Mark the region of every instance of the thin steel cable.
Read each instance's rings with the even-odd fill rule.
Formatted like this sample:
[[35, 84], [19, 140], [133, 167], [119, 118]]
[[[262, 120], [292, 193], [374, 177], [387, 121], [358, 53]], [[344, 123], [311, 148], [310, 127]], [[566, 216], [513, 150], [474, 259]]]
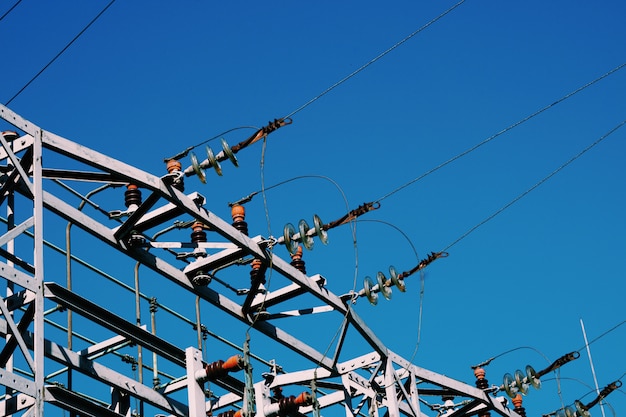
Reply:
[[20, 4], [22, 0], [19, 0], [9, 9], [1, 16], [0, 17], [0, 21], [1, 21], [16, 7]]
[[302, 105], [284, 117], [286, 119], [291, 117], [322, 97], [337, 87], [350, 79], [389, 53], [412, 38], [413, 37], [427, 28], [461, 5], [466, 0], [462, 0], [457, 3], [442, 13], [389, 48], [354, 71], [329, 87], [325, 90]]
[[[576, 351], [580, 353], [581, 351], [585, 349], [593, 343], [602, 338], [608, 334], [612, 332], [625, 323], [626, 323], [626, 320], [624, 320], [598, 336], [590, 341], [579, 349]], [[626, 373], [623, 375], [622, 376], [626, 375]], [[622, 377], [618, 378], [621, 379]]]
[[531, 119], [549, 109], [559, 104], [567, 99], [589, 87], [612, 74], [625, 67], [626, 63], [622, 63], [622, 64], [614, 68], [595, 79], [567, 94], [550, 104], [542, 108], [505, 128], [482, 141], [470, 148], [436, 166], [428, 171], [393, 190], [377, 200], [375, 202], [380, 202], [385, 199], [442, 168], [447, 165], [470, 153], [507, 132]]
[[626, 123], [626, 120], [624, 120], [595, 141], [590, 145], [573, 157], [528, 189], [519, 195], [501, 208], [471, 228], [443, 249], [443, 253], [462, 240], [477, 229], [494, 218], [501, 213], [530, 193], [559, 172], [609, 136], [616, 131]]
[[111, 0], [81, 31], [54, 57], [36, 74], [16, 93], [4, 104], [7, 106], [16, 98], [33, 82], [51, 65], [82, 35], [87, 29], [101, 17], [116, 0]]

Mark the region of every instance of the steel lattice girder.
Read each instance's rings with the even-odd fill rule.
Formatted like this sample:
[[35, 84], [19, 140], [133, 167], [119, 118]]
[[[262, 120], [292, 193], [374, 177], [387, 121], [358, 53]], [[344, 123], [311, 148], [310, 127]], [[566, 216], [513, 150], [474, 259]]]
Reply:
[[[276, 373], [255, 383], [257, 415], [261, 415], [272, 401], [270, 389], [289, 385], [309, 385], [314, 382], [325, 390], [318, 400], [322, 408], [342, 403], [347, 415], [358, 415], [365, 404], [377, 414], [379, 408], [386, 408], [389, 415], [421, 416], [418, 385], [434, 387], [426, 391], [440, 395], [453, 395], [469, 399], [469, 403], [450, 415], [466, 415], [491, 410], [501, 415], [518, 417], [515, 413], [482, 390], [416, 366], [389, 351], [350, 306], [323, 286], [325, 279], [319, 276], [309, 277], [267, 249], [268, 242], [262, 236], [250, 238], [204, 207], [204, 198], [196, 193], [185, 195], [163, 177], [158, 177], [39, 128], [4, 106], [0, 106], [0, 117], [26, 134], [9, 143], [1, 137], [0, 161], [8, 160], [2, 198], [15, 194], [33, 202], [33, 214], [0, 237], [0, 243], [7, 243], [34, 228], [34, 256], [23, 256], [6, 252], [1, 253], [14, 265], [0, 264], [0, 275], [8, 281], [23, 288], [20, 302], [10, 297], [0, 303], [7, 320], [0, 321], [0, 334], [12, 336], [28, 359], [30, 349], [36, 353], [30, 363], [34, 377], [19, 376], [10, 369], [0, 369], [0, 383], [34, 399], [33, 412], [38, 416], [43, 415], [43, 398], [69, 411], [97, 415], [101, 406], [70, 390], [44, 385], [43, 373], [44, 355], [110, 386], [114, 392], [135, 397], [173, 415], [184, 416], [191, 410], [214, 410], [243, 401], [242, 382], [230, 377], [221, 380], [229, 393], [205, 404], [189, 363], [190, 353], [185, 354], [185, 347], [176, 346], [107, 311], [106, 306], [100, 306], [71, 292], [57, 283], [43, 283], [43, 246], [42, 212], [44, 208], [87, 232], [92, 236], [265, 335], [313, 363], [315, 368], [296, 372]], [[306, 292], [325, 305], [314, 311], [333, 311], [345, 318], [335, 355], [329, 357], [273, 324], [271, 319], [252, 322], [240, 304], [213, 288], [195, 285], [189, 280], [197, 271], [227, 266], [234, 261], [257, 258], [289, 281], [288, 285], [267, 294], [268, 306], [279, 306], [284, 302]], [[98, 363], [97, 359], [71, 350], [43, 337], [43, 296], [120, 335], [114, 343], [135, 343], [185, 369], [179, 383], [158, 392]], [[44, 180], [57, 179], [123, 184], [132, 183], [150, 195], [121, 225], [112, 228], [69, 204], [44, 187]], [[128, 241], [131, 235], [164, 223], [183, 214], [206, 225], [226, 242], [215, 242], [213, 247], [221, 249], [218, 253], [195, 260], [182, 269], [147, 250], [148, 246], [134, 246]], [[374, 351], [370, 354], [342, 362], [337, 361], [349, 328], [353, 328]], [[73, 171], [42, 166], [42, 149], [67, 158], [92, 170]], [[30, 317], [16, 325], [9, 316], [9, 305], [21, 306], [34, 303], [33, 332], [26, 331]], [[186, 405], [168, 396], [183, 387], [196, 394], [195, 400], [203, 403]], [[312, 413], [312, 406], [301, 408], [302, 413]], [[260, 302], [252, 300], [251, 306], [258, 306]], [[34, 266], [23, 259], [34, 259]], [[199, 361], [195, 367], [205, 366]], [[22, 401], [29, 406], [33, 401]], [[109, 415], [120, 415], [111, 410]], [[14, 348], [8, 348], [9, 357]]]

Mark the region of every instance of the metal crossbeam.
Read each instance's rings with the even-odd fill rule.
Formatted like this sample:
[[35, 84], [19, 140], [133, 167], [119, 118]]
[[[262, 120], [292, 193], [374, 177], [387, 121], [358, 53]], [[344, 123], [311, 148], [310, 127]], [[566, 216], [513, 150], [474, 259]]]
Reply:
[[[8, 285], [21, 287], [0, 302], [0, 336], [10, 335], [0, 353], [0, 384], [7, 388], [9, 395], [0, 405], [0, 417], [31, 407], [27, 415], [43, 417], [44, 402], [79, 415], [112, 417], [128, 415], [132, 398], [173, 416], [204, 415], [208, 410], [215, 415], [228, 407], [256, 410], [258, 415], [294, 406], [281, 401], [280, 388], [314, 389], [319, 407], [343, 407], [347, 416], [370, 413], [375, 416], [427, 416], [420, 408], [420, 397], [452, 395], [466, 400], [446, 415], [461, 417], [491, 411], [505, 417], [520, 417], [499, 399], [482, 390], [417, 366], [390, 351], [346, 300], [325, 288], [326, 279], [318, 275], [307, 276], [269, 248], [276, 240], [261, 236], [249, 237], [205, 207], [206, 199], [196, 192], [185, 194], [176, 188], [170, 177], [159, 177], [39, 128], [0, 104], [0, 117], [25, 134], [10, 142], [0, 136], [0, 161], [7, 160], [1, 168], [5, 180], [0, 190], [0, 208], [17, 197], [27, 202], [24, 206], [28, 207], [0, 238], [0, 247], [28, 235], [32, 242], [32, 252], [0, 248], [0, 276]], [[151, 332], [138, 325], [141, 294], [136, 280], [137, 316], [131, 320], [113, 313], [109, 306], [87, 299], [54, 280], [59, 273], [44, 270], [43, 211], [88, 233], [86, 239], [115, 250], [122, 257], [148, 268], [168, 285], [175, 285], [214, 310], [235, 318], [248, 333], [257, 332], [268, 337], [269, 343], [285, 346], [308, 364], [289, 373], [274, 365], [270, 373], [253, 373], [246, 348], [246, 383], [219, 370], [211, 383], [225, 392], [219, 395], [206, 391], [195, 375], [220, 366], [202, 362], [203, 351], [166, 340], [156, 334], [154, 323]], [[111, 212], [100, 210], [93, 216], [71, 205], [66, 194], [57, 194], [58, 188], [48, 187], [59, 179], [75, 183], [134, 184], [148, 196], [123, 222], [110, 227]], [[217, 286], [197, 286], [191, 280], [199, 270], [208, 275], [238, 265], [249, 263], [256, 258], [283, 282], [282, 286], [262, 295], [252, 291], [243, 303]], [[44, 299], [57, 304], [56, 309], [66, 309], [97, 325], [114, 332], [116, 336], [76, 351], [44, 336]], [[153, 354], [153, 373], [157, 375], [157, 361], [166, 360], [179, 376], [168, 376], [169, 383], [149, 387], [141, 382], [146, 364], [141, 363], [139, 380], [103, 364], [110, 351], [129, 348], [130, 343]], [[316, 350], [319, 341], [313, 332], [295, 328], [297, 335], [287, 332], [278, 318], [291, 317], [295, 320], [306, 314], [313, 318], [322, 312], [342, 321], [332, 356]], [[207, 225], [208, 242], [163, 242], [155, 238], [135, 244], [129, 238], [166, 224], [179, 216]], [[66, 367], [47, 374], [56, 376], [66, 373], [69, 380], [74, 370], [83, 377], [108, 387], [113, 395], [106, 400], [88, 398], [89, 394], [47, 383], [45, 377], [49, 362]], [[340, 362], [345, 346], [350, 346], [355, 337], [370, 353]], [[173, 249], [201, 248], [207, 255], [186, 263], [177, 258]], [[49, 160], [70, 159], [72, 170], [57, 166], [43, 166], [43, 152], [56, 155]], [[285, 413], [300, 417], [320, 411], [309, 403]], [[22, 376], [12, 369], [15, 360], [31, 369]], [[199, 343], [202, 330], [198, 306], [196, 323]], [[10, 316], [27, 307], [18, 322]], [[78, 337], [70, 325], [68, 316], [68, 338]], [[305, 297], [312, 306], [294, 304]], [[268, 314], [254, 316], [262, 305]], [[73, 197], [85, 201], [78, 191], [72, 191]], [[71, 253], [67, 253], [68, 264], [77, 258]], [[185, 389], [188, 403], [179, 399]], [[88, 390], [89, 384], [81, 385], [81, 389]]]

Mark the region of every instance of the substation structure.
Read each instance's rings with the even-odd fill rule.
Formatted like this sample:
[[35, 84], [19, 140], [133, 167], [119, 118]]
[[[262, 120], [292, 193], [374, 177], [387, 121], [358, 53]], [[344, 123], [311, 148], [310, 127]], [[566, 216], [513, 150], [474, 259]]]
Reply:
[[[158, 177], [38, 127], [2, 105], [0, 115], [8, 128], [0, 136], [0, 197], [6, 229], [0, 238], [0, 274], [6, 285], [6, 294], [0, 302], [0, 329], [4, 342], [0, 352], [0, 385], [5, 386], [0, 415], [44, 416], [69, 415], [102, 417], [127, 416], [295, 416], [422, 416], [437, 415], [456, 416], [485, 415], [520, 416], [478, 373], [476, 387], [417, 366], [389, 350], [351, 307], [353, 299], [329, 292], [321, 275], [306, 275], [296, 253], [286, 261], [270, 248], [278, 241], [261, 236], [249, 237], [242, 210], [234, 206], [232, 223], [214, 215], [201, 193], [183, 191], [182, 178], [196, 174], [203, 175], [202, 168], [233, 157], [233, 150], [228, 147], [204, 164], [196, 161], [188, 168], [173, 160], [168, 162], [169, 172]], [[81, 273], [70, 274], [72, 268], [88, 269], [102, 261], [103, 252], [116, 255], [105, 263], [111, 266], [121, 260], [147, 269], [163, 288], [169, 286], [188, 295], [213, 314], [222, 314], [239, 324], [251, 340], [262, 336], [265, 350], [270, 343], [299, 359], [298, 369], [288, 371], [271, 365], [268, 372], [253, 372], [252, 362], [260, 370], [259, 361], [247, 338], [228, 360], [203, 360], [202, 343], [195, 344], [186, 338], [169, 336], [142, 323], [134, 309], [120, 313], [118, 296], [94, 297], [93, 292], [81, 291]], [[285, 309], [299, 299], [316, 301], [317, 306], [299, 309], [289, 320], [298, 320], [308, 311], [307, 323], [316, 320], [316, 312], [333, 315], [342, 326], [330, 355], [315, 348], [315, 331], [292, 332], [280, 326]], [[228, 285], [217, 285], [215, 273], [243, 267], [250, 287], [236, 295]], [[99, 190], [116, 188], [127, 209], [106, 212], [89, 198]], [[82, 233], [81, 247], [88, 245], [79, 258], [64, 242], [66, 237], [53, 230], [52, 224], [64, 224]], [[171, 243], [153, 231], [180, 226], [180, 218], [185, 220], [187, 238]], [[368, 347], [367, 353], [345, 359], [345, 349], [354, 343], [351, 338]], [[318, 223], [316, 229], [300, 229], [307, 239], [324, 232]], [[264, 289], [265, 276], [272, 273], [272, 289]], [[291, 244], [300, 238], [298, 233], [281, 238]], [[143, 373], [154, 370], [154, 378], [144, 383]], [[137, 303], [148, 303], [136, 286]], [[197, 335], [208, 333], [198, 318]], [[79, 336], [79, 326], [92, 334], [91, 338]], [[157, 362], [167, 369], [167, 375], [157, 372]], [[221, 329], [211, 336], [220, 339]]]

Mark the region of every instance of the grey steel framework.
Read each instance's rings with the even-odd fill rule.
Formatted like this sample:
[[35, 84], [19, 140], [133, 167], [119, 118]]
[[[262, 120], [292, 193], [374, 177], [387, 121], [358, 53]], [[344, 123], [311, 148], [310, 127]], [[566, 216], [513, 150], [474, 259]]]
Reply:
[[[232, 409], [245, 416], [301, 415], [329, 415], [335, 410], [348, 416], [420, 416], [442, 414], [449, 416], [484, 415], [491, 412], [504, 416], [518, 416], [492, 388], [483, 390], [414, 365], [390, 351], [351, 308], [351, 300], [328, 291], [320, 275], [308, 276], [271, 250], [276, 240], [249, 236], [209, 210], [204, 197], [197, 193], [184, 194], [175, 183], [184, 174], [176, 169], [162, 177], [155, 176], [37, 127], [4, 106], [0, 106], [0, 117], [17, 132], [0, 134], [1, 203], [6, 211], [7, 232], [0, 236], [0, 274], [6, 282], [7, 294], [0, 303], [0, 332], [6, 340], [0, 352], [0, 385], [6, 387], [6, 395], [0, 405], [0, 415], [44, 416], [65, 411], [71, 415], [92, 416], [168, 415], [177, 416], [233, 415]], [[126, 260], [150, 269], [163, 286], [171, 286], [191, 295], [207, 309], [225, 313], [248, 329], [253, 341], [257, 335], [300, 358], [301, 368], [287, 372], [270, 362], [270, 373], [253, 373], [251, 363], [260, 360], [245, 342], [234, 364], [203, 361], [201, 347], [157, 335], [153, 321], [150, 331], [138, 320], [115, 313], [116, 299], [93, 301], [71, 289], [71, 281], [61, 283], [72, 267], [90, 268], [89, 259], [78, 259], [69, 249], [52, 244], [57, 236], [45, 237], [44, 214], [46, 222], [55, 220], [82, 230], [92, 250], [83, 252], [97, 258], [100, 245]], [[312, 346], [315, 336], [310, 332], [297, 336], [278, 326], [280, 317], [305, 315], [314, 319], [317, 312], [334, 315], [342, 325], [332, 355], [324, 354]], [[255, 264], [262, 270], [281, 277], [286, 284], [263, 291], [262, 279], [252, 282], [246, 296], [232, 296], [233, 292], [218, 285], [205, 285], [214, 277], [209, 272]], [[94, 184], [104, 187], [132, 184], [148, 196], [144, 201], [132, 200], [125, 212], [82, 211], [84, 204], [92, 204], [90, 196], [79, 190]], [[178, 216], [204, 225], [196, 240], [171, 242], [147, 237], [148, 231], [171, 226]], [[87, 347], [75, 348], [72, 343], [78, 336], [76, 320], [101, 330], [102, 340], [88, 340]], [[277, 314], [282, 307], [305, 294], [323, 306]], [[369, 346], [369, 353], [339, 360], [352, 337]], [[51, 249], [67, 258], [67, 272], [60, 263], [46, 262]], [[142, 382], [145, 369], [155, 371], [150, 385]], [[168, 377], [158, 371], [156, 363], [168, 363]], [[282, 395], [282, 390], [305, 392], [296, 398]], [[64, 161], [60, 167], [44, 165], [43, 161]], [[139, 368], [139, 377], [129, 372], [129, 363]], [[59, 324], [48, 318], [51, 313], [64, 318]], [[207, 335], [198, 317], [197, 334]], [[429, 404], [447, 399], [446, 406], [433, 407]], [[68, 195], [74, 196], [80, 204], [68, 204]], [[173, 251], [182, 248], [194, 248], [190, 254]], [[137, 357], [119, 354], [123, 351], [137, 352]], [[151, 314], [157, 309], [151, 300]]]

